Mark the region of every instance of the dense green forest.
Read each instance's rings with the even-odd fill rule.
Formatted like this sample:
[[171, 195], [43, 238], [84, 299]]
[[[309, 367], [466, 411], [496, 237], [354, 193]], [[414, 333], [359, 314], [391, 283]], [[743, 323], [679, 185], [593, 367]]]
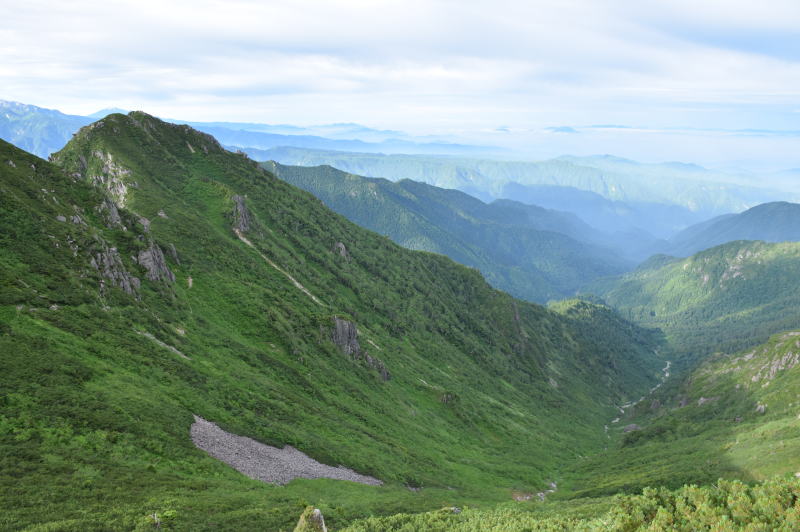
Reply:
[[735, 241], [703, 251], [686, 259], [663, 256], [654, 256], [634, 271], [619, 277], [596, 282], [587, 291], [599, 296], [629, 319], [646, 326], [659, 328], [664, 331], [672, 347], [682, 359], [693, 360], [716, 351], [732, 351], [762, 343], [775, 333], [800, 327], [800, 287], [796, 281], [800, 273], [800, 243], [772, 243], [744, 241]]
[[479, 269], [490, 284], [520, 298], [540, 302], [574, 296], [577, 290], [592, 280], [629, 270], [633, 263], [620, 258], [619, 253], [593, 243], [603, 237], [573, 215], [505, 200], [487, 204], [460, 191], [444, 189], [409, 180], [394, 182], [383, 179], [373, 179], [345, 173], [329, 166], [309, 167], [287, 166], [268, 161], [264, 166], [280, 178], [313, 194], [333, 210], [362, 226], [387, 236], [404, 247], [445, 254], [457, 262]]

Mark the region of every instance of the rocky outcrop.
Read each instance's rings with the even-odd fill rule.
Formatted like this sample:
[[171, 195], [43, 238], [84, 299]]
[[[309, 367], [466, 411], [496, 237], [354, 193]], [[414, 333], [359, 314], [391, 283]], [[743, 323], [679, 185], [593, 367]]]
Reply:
[[333, 247], [333, 251], [339, 255], [347, 261], [351, 259], [348, 251], [344, 243], [340, 242], [336, 242]]
[[455, 402], [459, 399], [458, 398], [457, 394], [449, 392], [445, 392], [447, 393], [442, 394], [440, 398], [440, 402], [444, 404], [450, 404]]
[[390, 380], [391, 376], [388, 370], [383, 362], [379, 359], [370, 355], [365, 351], [363, 355], [367, 366], [379, 373], [383, 381], [387, 381]]
[[358, 339], [358, 334], [356, 326], [353, 322], [348, 321], [338, 317], [334, 317], [334, 327], [332, 333], [332, 340], [340, 349], [343, 353], [352, 356], [356, 358], [360, 357], [361, 349]]
[[[91, 258], [90, 263], [93, 268], [99, 272], [101, 276], [111, 281], [112, 285], [119, 287], [128, 294], [135, 294], [140, 289], [140, 280], [136, 277], [132, 276], [125, 268], [120, 255], [116, 248], [105, 248], [104, 250], [97, 253]], [[101, 280], [101, 290], [104, 289], [104, 282]]]
[[174, 282], [176, 278], [167, 265], [163, 252], [159, 246], [151, 241], [148, 248], [139, 252], [137, 262], [147, 270], [147, 278], [152, 281], [167, 281]]
[[103, 163], [100, 173], [89, 177], [93, 184], [105, 190], [118, 207], [124, 207], [126, 202], [129, 189], [138, 186], [135, 182], [130, 181], [131, 171], [114, 161], [111, 153], [105, 153], [98, 150], [93, 153], [94, 157]]
[[115, 203], [106, 197], [97, 209], [100, 214], [104, 216], [106, 224], [109, 228], [123, 224], [117, 207]]
[[233, 211], [234, 227], [241, 232], [245, 232], [249, 230], [251, 225], [251, 218], [245, 203], [245, 197], [238, 195], [234, 195], [232, 198], [234, 205]]
[[626, 433], [641, 430], [640, 426], [636, 424], [629, 424], [623, 428], [623, 432]]
[[323, 516], [320, 510], [310, 506], [308, 506], [300, 517], [299, 521], [294, 530], [294, 532], [327, 532], [327, 530]]
[[355, 360], [363, 360], [369, 368], [379, 373], [383, 381], [387, 381], [392, 377], [383, 361], [376, 357], [371, 356], [367, 351], [362, 349], [358, 340], [358, 331], [355, 323], [338, 317], [334, 317], [334, 326], [330, 336], [332, 340], [344, 354], [351, 356]]

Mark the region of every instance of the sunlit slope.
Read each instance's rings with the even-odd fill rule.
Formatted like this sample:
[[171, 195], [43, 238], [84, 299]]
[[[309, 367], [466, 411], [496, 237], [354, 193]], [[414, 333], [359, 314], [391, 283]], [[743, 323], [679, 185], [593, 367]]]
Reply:
[[[59, 521], [62, 528], [88, 530], [135, 528], [153, 511], [169, 512], [175, 529], [289, 528], [309, 498], [324, 507], [335, 527], [359, 515], [426, 509], [467, 500], [506, 500], [512, 489], [535, 489], [544, 484], [558, 466], [603, 445], [598, 421], [654, 382], [658, 338], [602, 307], [577, 302], [556, 312], [514, 299], [489, 287], [477, 272], [438, 255], [407, 250], [332, 213], [316, 199], [274, 177], [243, 156], [226, 152], [209, 136], [138, 113], [112, 115], [83, 130], [49, 163], [3, 143], [0, 147], [0, 242], [0, 341], [3, 357], [1, 413], [3, 528]], [[230, 431], [275, 445], [291, 444], [326, 464], [342, 464], [387, 482], [379, 488], [324, 481], [296, 481], [281, 489], [250, 480], [194, 448], [188, 436], [194, 413]], [[359, 333], [345, 342], [334, 334], [337, 318]], [[612, 350], [597, 339], [609, 337], [593, 325], [595, 316], [616, 335]], [[404, 486], [425, 486], [417, 495]]]

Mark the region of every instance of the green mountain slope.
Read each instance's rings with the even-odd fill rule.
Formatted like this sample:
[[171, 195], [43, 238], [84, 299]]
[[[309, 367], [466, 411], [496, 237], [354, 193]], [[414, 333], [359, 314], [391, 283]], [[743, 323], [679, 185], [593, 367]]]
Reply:
[[[139, 113], [110, 116], [85, 128], [50, 163], [0, 142], [0, 351], [2, 355], [0, 418], [2, 528], [62, 530], [152, 529], [153, 512], [165, 519], [162, 527], [180, 530], [288, 529], [309, 500], [323, 508], [332, 526], [339, 527], [356, 517], [507, 500], [513, 491], [540, 489], [560, 466], [603, 445], [604, 436], [597, 422], [613, 413], [613, 405], [640, 394], [655, 382], [657, 335], [627, 323], [607, 308], [576, 301], [551, 311], [489, 288], [478, 273], [437, 254], [409, 251], [332, 213], [311, 195], [280, 180], [245, 157], [225, 151], [210, 136]], [[229, 431], [274, 445], [290, 444], [326, 464], [341, 464], [387, 482], [382, 488], [328, 480], [297, 480], [281, 488], [251, 480], [195, 448], [188, 435], [195, 414]]]
[[759, 205], [738, 214], [724, 215], [686, 229], [670, 239], [669, 253], [676, 256], [687, 256], [724, 243], [737, 240], [760, 240], [770, 242], [781, 242], [800, 241], [800, 204], [785, 202], [772, 202]]
[[589, 291], [600, 296], [624, 316], [641, 324], [662, 328], [673, 346], [685, 356], [694, 359], [717, 350], [730, 351], [758, 344], [779, 331], [800, 327], [800, 316], [797, 312], [800, 302], [800, 290], [796, 281], [800, 273], [800, 244], [737, 241], [709, 249], [686, 259], [655, 256], [634, 271], [618, 278], [596, 282]]
[[280, 178], [317, 196], [330, 208], [362, 226], [388, 236], [404, 247], [441, 253], [463, 264], [479, 269], [491, 285], [524, 299], [541, 302], [571, 296], [588, 281], [626, 271], [631, 265], [620, 259], [616, 253], [585, 241], [599, 237], [591, 229], [574, 216], [505, 200], [487, 204], [464, 193], [406, 180], [394, 182], [383, 179], [372, 179], [345, 173], [328, 166], [314, 167], [294, 167], [268, 162], [263, 165]]
[[[800, 469], [800, 427], [798, 423], [798, 390], [800, 386], [800, 331], [778, 333], [762, 345], [732, 354], [716, 353], [686, 375], [676, 378], [626, 412], [610, 431], [615, 440], [608, 451], [575, 463], [566, 475], [571, 480], [564, 483], [579, 493], [590, 495], [636, 490], [646, 485], [657, 484], [676, 487], [684, 483], [711, 483], [721, 476], [749, 481], [764, 480], [775, 475], [792, 476]], [[638, 429], [623, 434], [622, 427], [637, 424]]]

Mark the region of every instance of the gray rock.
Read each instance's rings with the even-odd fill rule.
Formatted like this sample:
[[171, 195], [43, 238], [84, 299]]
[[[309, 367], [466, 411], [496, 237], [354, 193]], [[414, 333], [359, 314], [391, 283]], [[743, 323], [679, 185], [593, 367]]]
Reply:
[[245, 232], [249, 230], [251, 223], [251, 218], [245, 203], [245, 197], [238, 195], [234, 195], [232, 199], [234, 203], [233, 215], [234, 221], [234, 227], [240, 231]]
[[332, 340], [344, 354], [351, 356], [355, 360], [363, 360], [369, 368], [378, 372], [384, 382], [390, 380], [391, 375], [383, 361], [376, 357], [371, 356], [366, 350], [362, 350], [358, 340], [358, 331], [356, 325], [352, 322], [338, 317], [334, 317], [334, 326], [330, 336]]
[[765, 414], [766, 410], [766, 405], [762, 404], [758, 404], [755, 410], [758, 414]]
[[116, 248], [106, 248], [92, 256], [90, 262], [91, 266], [107, 279], [111, 281], [112, 285], [119, 287], [128, 294], [133, 294], [137, 292], [140, 287], [140, 280], [129, 273], [126, 269]]
[[336, 242], [333, 247], [333, 251], [339, 254], [343, 258], [348, 261], [350, 260], [350, 256], [348, 251], [344, 243], [340, 242]]
[[636, 424], [629, 424], [623, 428], [623, 432], [626, 433], [641, 430], [640, 426]]
[[137, 183], [130, 181], [131, 171], [114, 161], [111, 153], [105, 153], [99, 150], [92, 153], [93, 157], [102, 162], [103, 166], [98, 175], [90, 176], [90, 181], [96, 186], [105, 190], [113, 201], [119, 206], [124, 207], [127, 199], [129, 188], [137, 188]]
[[150, 246], [146, 249], [139, 252], [137, 259], [138, 263], [147, 270], [147, 278], [152, 281], [166, 281], [175, 282], [175, 277], [167, 265], [165, 259], [164, 255], [160, 247], [153, 242], [150, 242]]
[[357, 338], [358, 334], [356, 326], [353, 322], [348, 321], [338, 317], [334, 317], [334, 327], [332, 333], [332, 340], [339, 348], [343, 353], [352, 356], [356, 358], [360, 357], [361, 352], [361, 348]]
[[458, 400], [458, 396], [457, 395], [453, 393], [448, 392], [443, 394], [440, 398], [440, 402], [444, 404], [449, 404], [454, 402]]
[[370, 355], [365, 351], [364, 356], [365, 361], [368, 367], [378, 372], [384, 382], [390, 380], [391, 376], [388, 370], [382, 361], [379, 359]]
[[106, 221], [107, 226], [112, 227], [117, 225], [121, 225], [121, 218], [117, 207], [115, 203], [109, 199], [107, 197], [97, 209], [100, 213], [105, 215]]
[[56, 215], [56, 220], [60, 222], [66, 222], [66, 217], [62, 215], [58, 215], [57, 217]]
[[320, 463], [302, 452], [290, 446], [286, 446], [282, 449], [264, 444], [249, 438], [229, 433], [223, 430], [216, 425], [198, 416], [194, 416], [195, 421], [190, 430], [190, 434], [193, 444], [211, 456], [227, 464], [248, 477], [270, 483], [283, 485], [297, 478], [315, 479], [326, 478], [356, 482], [369, 485], [383, 485], [382, 481], [370, 476], [360, 474], [348, 468], [341, 466], [335, 467]]

